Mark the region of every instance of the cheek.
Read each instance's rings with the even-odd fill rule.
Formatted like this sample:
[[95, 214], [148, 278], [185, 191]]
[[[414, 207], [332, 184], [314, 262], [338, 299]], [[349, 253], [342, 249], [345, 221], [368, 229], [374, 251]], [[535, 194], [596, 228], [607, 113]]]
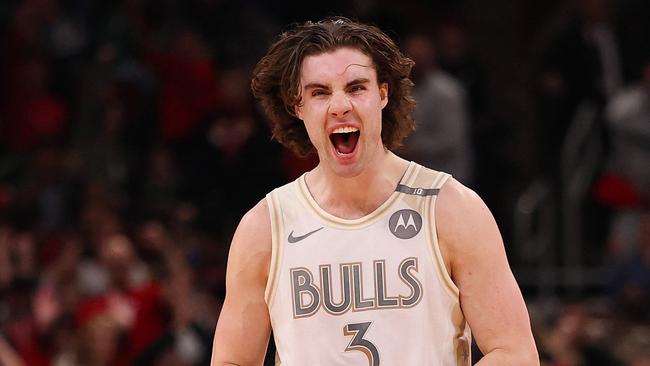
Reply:
[[317, 131], [313, 128], [308, 124], [305, 124], [305, 129], [306, 127], [307, 134], [312, 143], [313, 144], [317, 143], [318, 140], [317, 135]]
[[313, 145], [317, 147], [321, 144], [323, 132], [322, 131], [322, 124], [315, 120], [307, 117], [303, 122], [309, 138]]
[[315, 131], [323, 127], [327, 114], [327, 109], [322, 105], [316, 105], [312, 103], [308, 106], [303, 107], [301, 111], [302, 120], [309, 133], [311, 130]]
[[377, 106], [380, 100], [373, 100], [365, 102], [362, 110], [365, 111], [363, 118], [365, 122], [365, 130], [370, 133], [374, 135], [380, 135], [382, 129], [383, 109], [377, 108]]

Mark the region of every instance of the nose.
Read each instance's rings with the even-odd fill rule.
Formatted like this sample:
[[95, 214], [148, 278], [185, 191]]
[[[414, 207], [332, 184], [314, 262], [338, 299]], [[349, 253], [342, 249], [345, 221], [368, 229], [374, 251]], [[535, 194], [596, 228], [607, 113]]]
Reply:
[[344, 93], [340, 92], [335, 92], [337, 93], [333, 93], [330, 99], [329, 111], [333, 116], [338, 117], [343, 117], [352, 109], [352, 105], [350, 101], [348, 96]]

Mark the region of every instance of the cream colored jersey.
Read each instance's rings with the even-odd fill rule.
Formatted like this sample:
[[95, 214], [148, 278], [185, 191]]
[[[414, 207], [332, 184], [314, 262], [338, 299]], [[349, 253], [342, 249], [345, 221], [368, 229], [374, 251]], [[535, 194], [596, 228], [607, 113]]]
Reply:
[[276, 363], [283, 366], [350, 365], [368, 366], [417, 365], [469, 365], [470, 331], [459, 306], [459, 292], [446, 271], [437, 240], [434, 211], [437, 194], [449, 175], [431, 170], [411, 162], [396, 190], [385, 203], [365, 217], [349, 220], [338, 218], [320, 208], [308, 191], [304, 175], [293, 182], [275, 190], [267, 196], [272, 224], [272, 249], [271, 268], [265, 294], [277, 348]]

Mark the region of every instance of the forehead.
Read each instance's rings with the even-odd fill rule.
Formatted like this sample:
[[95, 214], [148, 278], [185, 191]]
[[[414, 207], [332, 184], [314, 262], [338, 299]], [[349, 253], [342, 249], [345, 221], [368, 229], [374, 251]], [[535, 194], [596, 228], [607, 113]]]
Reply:
[[302, 62], [301, 71], [301, 81], [303, 84], [313, 82], [325, 82], [338, 79], [358, 78], [362, 77], [372, 80], [376, 79], [376, 71], [372, 60], [369, 56], [358, 50], [353, 48], [341, 48], [334, 51], [307, 56]]

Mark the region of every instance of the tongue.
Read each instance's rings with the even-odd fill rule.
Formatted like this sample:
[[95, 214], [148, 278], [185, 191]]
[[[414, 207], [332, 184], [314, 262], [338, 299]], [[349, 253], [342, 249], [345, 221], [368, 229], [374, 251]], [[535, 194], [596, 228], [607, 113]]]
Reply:
[[358, 133], [349, 133], [341, 134], [337, 133], [332, 135], [332, 139], [335, 147], [338, 152], [343, 154], [347, 154], [351, 153], [355, 149], [358, 139]]

